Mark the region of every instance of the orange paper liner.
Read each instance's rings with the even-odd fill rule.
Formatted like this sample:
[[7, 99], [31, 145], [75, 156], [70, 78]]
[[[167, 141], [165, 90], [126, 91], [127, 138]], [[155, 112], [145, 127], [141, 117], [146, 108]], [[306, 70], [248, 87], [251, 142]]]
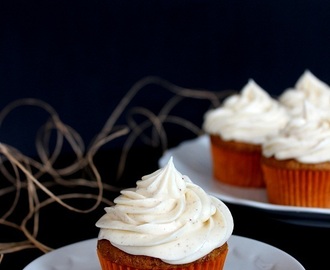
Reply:
[[261, 154], [261, 148], [251, 150], [251, 148], [244, 149], [244, 144], [240, 144], [239, 148], [232, 147], [228, 147], [225, 142], [219, 143], [219, 139], [211, 136], [211, 148], [212, 158], [213, 174], [214, 178], [223, 183], [243, 187], [254, 187], [258, 188], [265, 187], [265, 185], [260, 164]]
[[[170, 266], [162, 268], [151, 268], [154, 270], [165, 270], [163, 269], [170, 270], [223, 270], [228, 251], [228, 249], [226, 249], [218, 256], [215, 259], [207, 261], [197, 263], [193, 263], [186, 265], [182, 267], [180, 265], [174, 266]], [[117, 264], [116, 262], [110, 261], [105, 258], [98, 252], [98, 256], [101, 267], [102, 270], [147, 270], [143, 268], [136, 268], [128, 266]]]
[[284, 205], [306, 207], [311, 207], [330, 208], [330, 170], [310, 170], [298, 169], [296, 170], [272, 167], [262, 164], [262, 168], [266, 185], [268, 199], [270, 203]]

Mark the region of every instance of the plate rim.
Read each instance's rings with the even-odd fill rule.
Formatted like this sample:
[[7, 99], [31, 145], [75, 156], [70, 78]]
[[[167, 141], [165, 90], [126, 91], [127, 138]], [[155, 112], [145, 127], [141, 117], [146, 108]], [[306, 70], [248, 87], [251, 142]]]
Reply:
[[[280, 254], [285, 257], [292, 262], [292, 266], [299, 267], [297, 270], [305, 270], [304, 266], [294, 257], [288, 253], [272, 245], [262, 241], [235, 234], [232, 234], [228, 240], [228, 244], [238, 248], [243, 247], [248, 243], [255, 247], [248, 250], [254, 250], [258, 245], [260, 248], [267, 248], [272, 251]], [[99, 238], [90, 238], [66, 245], [53, 250], [38, 257], [32, 261], [22, 269], [24, 270], [41, 270], [38, 265], [41, 260], [45, 260], [45, 258], [51, 258], [55, 254], [59, 253], [64, 250], [68, 249], [68, 250], [76, 248], [82, 245], [92, 245], [93, 242], [96, 247], [97, 239]], [[235, 256], [230, 254], [234, 251], [229, 251], [228, 256]], [[245, 244], [241, 243], [245, 241]], [[74, 268], [73, 268], [73, 270], [78, 270]], [[97, 251], [95, 247], [95, 252]], [[48, 270], [46, 269], [41, 269], [44, 270]]]
[[[259, 201], [255, 201], [236, 197], [212, 191], [213, 190], [205, 190], [211, 195], [213, 195], [226, 202], [234, 204], [252, 207], [264, 210], [266, 210], [291, 213], [289, 212], [301, 213], [305, 213], [326, 215], [330, 215], [330, 209], [325, 208], [307, 207], [289, 206], [281, 205], [277, 205], [269, 203]], [[165, 151], [158, 161], [159, 167], [163, 167], [167, 161], [173, 153], [173, 152], [182, 150], [183, 147], [187, 147], [187, 145], [194, 146], [194, 145], [206, 143], [206, 146], [209, 146], [209, 141], [207, 135], [203, 134], [195, 138], [183, 141], [175, 147], [170, 148]], [[260, 188], [260, 190], [265, 190], [265, 188]]]

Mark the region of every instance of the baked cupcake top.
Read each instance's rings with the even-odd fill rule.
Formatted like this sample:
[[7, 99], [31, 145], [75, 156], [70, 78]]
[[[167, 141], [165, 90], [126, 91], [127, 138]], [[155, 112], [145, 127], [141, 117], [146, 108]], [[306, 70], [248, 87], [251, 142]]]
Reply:
[[232, 140], [255, 144], [261, 144], [267, 135], [276, 134], [280, 128], [284, 127], [288, 119], [288, 115], [287, 112], [283, 106], [279, 104], [277, 100], [272, 98], [266, 91], [256, 84], [251, 78], [243, 88], [240, 93], [230, 96], [225, 99], [220, 107], [207, 111], [204, 117], [203, 130], [209, 134], [220, 135], [223, 140]]
[[296, 115], [300, 115], [302, 112], [304, 101], [307, 100], [314, 105], [321, 109], [326, 111], [330, 110], [330, 86], [320, 80], [307, 69], [300, 77], [293, 88], [289, 88], [284, 91], [279, 97], [279, 102], [285, 106], [289, 110], [291, 114]]
[[317, 108], [306, 100], [303, 105], [303, 109], [300, 115], [293, 116], [286, 126], [281, 130], [279, 134], [268, 137], [262, 146], [262, 154], [266, 157], [273, 157], [279, 160], [294, 159], [302, 163], [307, 163], [312, 164], [330, 161], [330, 117], [324, 117], [324, 114]]
[[207, 194], [203, 189], [192, 182], [189, 177], [182, 174], [174, 167], [172, 156], [167, 165], [148, 175], [142, 177], [142, 179], [136, 182], [136, 188], [125, 189], [114, 201], [114, 206], [104, 208], [106, 212], [97, 222], [96, 226], [100, 228], [98, 239], [107, 239], [115, 246], [125, 252], [134, 255], [143, 255], [158, 258], [169, 264], [182, 264], [192, 262], [206, 255], [216, 248], [222, 246], [229, 238], [233, 231], [233, 219], [231, 213], [225, 204], [218, 199]]

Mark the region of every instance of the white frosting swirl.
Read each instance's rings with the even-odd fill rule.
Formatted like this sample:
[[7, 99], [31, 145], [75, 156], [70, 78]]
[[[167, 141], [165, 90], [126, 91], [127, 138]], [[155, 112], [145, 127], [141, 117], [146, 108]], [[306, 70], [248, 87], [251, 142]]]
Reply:
[[240, 94], [233, 95], [225, 99], [222, 105], [205, 113], [203, 127], [204, 131], [210, 134], [216, 134], [221, 135], [222, 139], [227, 140], [234, 140], [256, 144], [261, 144], [267, 135], [276, 134], [280, 128], [284, 127], [288, 119], [288, 114], [284, 107], [282, 106], [264, 90], [254, 82], [251, 78], [242, 90]]
[[324, 118], [320, 110], [307, 101], [305, 101], [303, 113], [299, 116], [296, 116], [291, 119], [284, 129], [283, 128], [278, 136], [271, 136], [266, 140], [262, 146], [262, 152], [265, 157], [270, 157], [272, 156], [279, 160], [290, 159], [294, 159], [300, 162], [312, 164], [330, 161], [330, 118]]
[[195, 184], [186, 176], [176, 170], [171, 157], [167, 165], [151, 174], [145, 176], [137, 182], [137, 187], [123, 190], [120, 196], [115, 199], [115, 205], [105, 208], [106, 213], [95, 225], [100, 228], [98, 239], [108, 239], [111, 244], [130, 254], [137, 255], [144, 255], [158, 258], [170, 264], [182, 264], [192, 262], [204, 256], [227, 241], [233, 231], [233, 218], [227, 206], [218, 199], [205, 193], [203, 189]]
[[330, 105], [330, 86], [320, 80], [315, 76], [307, 69], [301, 76], [298, 80], [293, 88], [289, 88], [284, 91], [279, 97], [279, 102], [288, 108], [291, 114], [296, 115], [301, 115], [303, 106], [305, 100], [307, 100], [314, 105], [321, 109], [326, 111], [323, 113], [329, 113]]

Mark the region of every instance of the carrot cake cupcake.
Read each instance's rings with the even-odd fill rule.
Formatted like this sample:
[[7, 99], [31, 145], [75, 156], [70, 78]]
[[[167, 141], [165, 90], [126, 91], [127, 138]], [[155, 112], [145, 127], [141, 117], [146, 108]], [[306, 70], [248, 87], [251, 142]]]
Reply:
[[136, 187], [123, 190], [120, 196], [114, 200], [114, 206], [104, 208], [106, 212], [97, 222], [96, 226], [100, 228], [97, 245], [97, 252], [102, 270], [125, 270], [162, 269], [195, 270], [199, 269], [212, 270], [219, 270], [223, 269], [228, 250], [228, 245], [227, 241], [233, 232], [233, 219], [231, 213], [225, 204], [218, 199], [205, 193], [203, 189], [192, 182], [189, 177], [182, 174], [175, 168], [172, 157], [166, 166], [144, 177], [136, 183]]
[[270, 203], [293, 206], [330, 208], [330, 114], [326, 118], [321, 111], [306, 100], [303, 107], [303, 113], [292, 118], [285, 128], [281, 130], [279, 134], [271, 136], [265, 141], [262, 147], [262, 165], [268, 198]]
[[266, 136], [276, 134], [284, 127], [288, 120], [288, 115], [286, 109], [273, 98], [253, 80], [251, 78], [243, 88], [240, 93], [230, 96], [225, 99], [220, 107], [207, 111], [204, 117], [203, 130], [210, 136], [211, 153], [214, 178], [220, 182], [236, 186], [261, 188], [265, 186], [260, 165], [261, 151], [261, 146], [264, 141]]

